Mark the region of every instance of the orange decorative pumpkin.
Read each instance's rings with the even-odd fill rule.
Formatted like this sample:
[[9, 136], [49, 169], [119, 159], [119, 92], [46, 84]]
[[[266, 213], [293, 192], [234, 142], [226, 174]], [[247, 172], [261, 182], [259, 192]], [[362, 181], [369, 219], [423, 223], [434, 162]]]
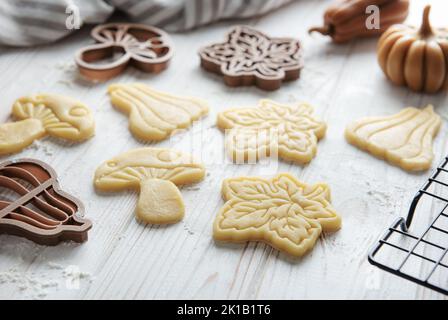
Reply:
[[434, 93], [446, 87], [448, 80], [448, 28], [432, 28], [429, 19], [430, 7], [428, 4], [424, 9], [422, 26], [420, 28], [399, 24], [392, 26], [383, 34], [379, 40], [377, 51], [379, 63], [387, 78], [397, 85], [406, 85], [411, 89], [418, 92]]

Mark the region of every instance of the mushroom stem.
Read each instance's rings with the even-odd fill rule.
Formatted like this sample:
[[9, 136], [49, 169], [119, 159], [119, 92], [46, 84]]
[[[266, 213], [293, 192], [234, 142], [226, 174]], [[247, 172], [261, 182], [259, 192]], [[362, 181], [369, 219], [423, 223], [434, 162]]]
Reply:
[[142, 180], [140, 184], [140, 193], [136, 213], [138, 219], [146, 223], [159, 224], [165, 224], [177, 222], [183, 218], [185, 209], [182, 197], [180, 192], [176, 185], [170, 181], [150, 178], [151, 179]]
[[421, 35], [426, 36], [433, 34], [433, 31], [430, 23], [429, 16], [431, 7], [432, 6], [428, 5], [426, 6], [425, 7], [423, 13], [422, 23], [419, 31]]
[[332, 33], [332, 29], [331, 26], [327, 25], [319, 27], [313, 27], [308, 30], [308, 33], [311, 34], [313, 32], [318, 32], [322, 34], [323, 35], [330, 35], [330, 37]]
[[33, 141], [42, 137], [46, 134], [45, 128], [43, 126], [42, 122], [37, 119], [32, 118], [28, 119], [7, 123], [0, 125], [0, 155], [18, 152], [25, 148], [33, 143]]

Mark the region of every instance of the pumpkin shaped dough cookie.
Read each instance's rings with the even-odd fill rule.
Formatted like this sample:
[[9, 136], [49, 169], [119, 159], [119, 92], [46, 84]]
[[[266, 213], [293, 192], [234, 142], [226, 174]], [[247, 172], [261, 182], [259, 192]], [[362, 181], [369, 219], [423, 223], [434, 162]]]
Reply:
[[266, 179], [255, 177], [240, 177], [223, 180], [222, 193], [225, 203], [216, 218], [213, 227], [213, 235], [215, 240], [231, 242], [262, 241], [278, 249], [294, 256], [300, 257], [312, 249], [321, 233], [337, 231], [341, 226], [341, 218], [335, 211], [331, 204], [329, 187], [325, 184], [308, 185], [301, 182], [291, 175], [283, 172], [271, 179]]
[[202, 164], [195, 162], [190, 155], [170, 149], [158, 148], [139, 148], [121, 154], [103, 163], [95, 172], [94, 184], [97, 189], [103, 191], [117, 191], [125, 189], [139, 189], [140, 193], [136, 211], [137, 218], [147, 223], [160, 224], [175, 223], [183, 218], [185, 209], [181, 194], [176, 185], [190, 184], [201, 181], [205, 175], [205, 170]]
[[0, 155], [18, 152], [30, 145], [35, 140], [47, 135], [69, 140], [74, 141], [81, 141], [90, 138], [94, 133], [95, 126], [93, 116], [91, 110], [84, 104], [72, 98], [54, 94], [37, 94], [39, 95], [26, 96], [18, 99], [14, 104], [12, 110], [12, 115], [17, 121], [7, 123], [0, 125]]
[[441, 125], [441, 119], [433, 110], [433, 106], [429, 104], [426, 108], [420, 109], [409, 107], [394, 115], [382, 117], [369, 117], [361, 119], [347, 126], [345, 136], [348, 142], [378, 157], [386, 160], [408, 171], [415, 171], [426, 170], [430, 168], [433, 157], [432, 144], [433, 139], [438, 132]]
[[139, 139], [150, 141], [159, 141], [167, 138], [177, 129], [184, 129], [190, 126], [194, 120], [196, 120], [208, 113], [208, 107], [206, 103], [199, 99], [175, 96], [155, 90], [145, 84], [137, 83], [131, 84], [114, 84], [110, 86], [108, 90], [110, 95], [112, 104], [121, 111], [129, 114], [129, 127], [131, 132]]

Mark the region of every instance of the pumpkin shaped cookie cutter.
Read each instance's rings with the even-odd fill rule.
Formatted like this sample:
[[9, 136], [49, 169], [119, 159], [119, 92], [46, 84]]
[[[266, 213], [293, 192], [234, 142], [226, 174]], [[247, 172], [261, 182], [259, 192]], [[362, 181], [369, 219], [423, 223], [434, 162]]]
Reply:
[[19, 159], [0, 163], [0, 187], [18, 195], [12, 200], [8, 193], [2, 193], [0, 200], [0, 233], [24, 237], [36, 243], [43, 245], [55, 245], [62, 241], [85, 242], [88, 237], [88, 231], [92, 226], [91, 221], [83, 218], [84, 212], [84, 207], [81, 201], [60, 189], [56, 172], [48, 165], [41, 161], [33, 159]]
[[[169, 35], [164, 31], [154, 27], [142, 24], [114, 23], [110, 23], [97, 26], [91, 30], [91, 37], [95, 39], [97, 43], [82, 48], [75, 54], [75, 60], [81, 74], [92, 80], [101, 81], [105, 81], [114, 77], [123, 72], [129, 64], [144, 72], [153, 73], [158, 73], [167, 68], [169, 61], [173, 54], [173, 46]], [[116, 57], [117, 54], [121, 56]]]

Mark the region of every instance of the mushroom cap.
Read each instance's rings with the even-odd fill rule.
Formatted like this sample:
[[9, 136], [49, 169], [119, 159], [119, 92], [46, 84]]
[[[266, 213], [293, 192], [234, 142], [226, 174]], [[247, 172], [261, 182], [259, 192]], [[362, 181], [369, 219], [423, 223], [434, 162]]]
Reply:
[[123, 153], [105, 162], [98, 167], [95, 173], [94, 182], [95, 187], [100, 190], [107, 191], [119, 190], [129, 188], [140, 188], [140, 181], [150, 179], [161, 179], [170, 181], [177, 185], [193, 183], [197, 182], [203, 179], [205, 175], [205, 170], [203, 165], [194, 161], [191, 155], [170, 149], [162, 148], [152, 148], [151, 147], [134, 149]]
[[54, 94], [38, 94], [19, 98], [13, 105], [12, 113], [15, 118], [22, 120], [32, 118], [41, 120], [46, 132], [50, 135], [74, 141], [84, 140], [90, 137], [94, 134], [95, 125], [92, 111], [84, 104], [72, 98]]

